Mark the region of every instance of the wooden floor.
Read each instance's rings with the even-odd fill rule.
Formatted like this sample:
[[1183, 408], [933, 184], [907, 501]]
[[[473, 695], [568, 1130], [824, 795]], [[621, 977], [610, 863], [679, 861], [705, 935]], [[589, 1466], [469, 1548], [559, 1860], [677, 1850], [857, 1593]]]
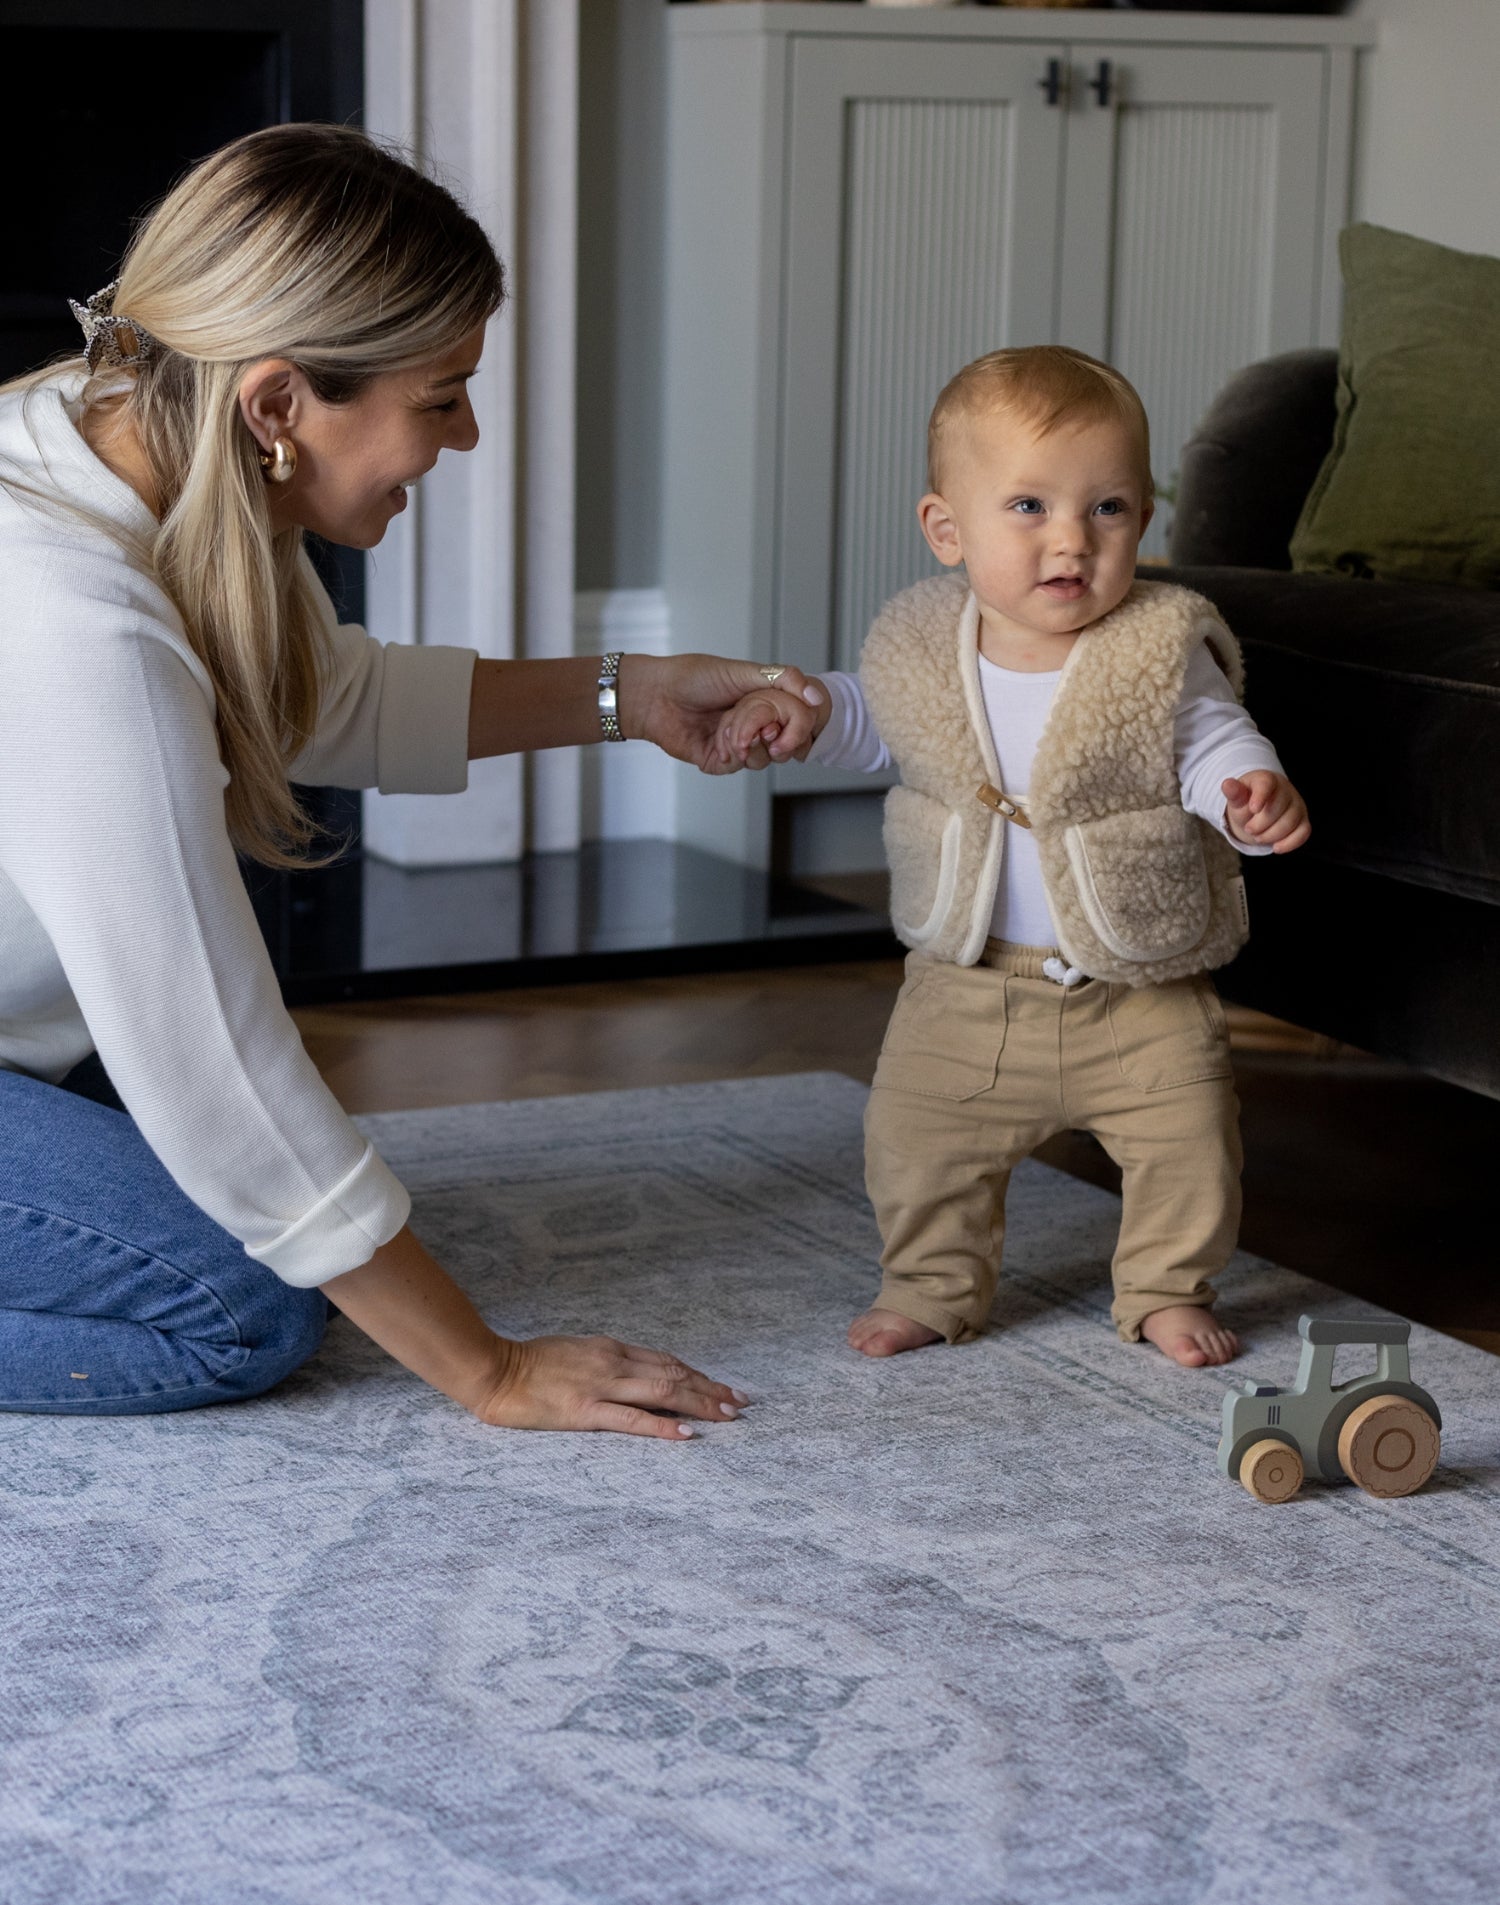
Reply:
[[[1500, 1293], [1494, 1237], [1500, 1105], [1253, 1014], [1230, 1011], [1246, 1145], [1244, 1247], [1500, 1353]], [[364, 1112], [828, 1069], [868, 1082], [902, 969], [890, 961], [315, 1007], [294, 1014], [315, 1063], [348, 1111]], [[1113, 1189], [1119, 1180], [1097, 1143], [1069, 1133], [1042, 1149], [1048, 1162]]]

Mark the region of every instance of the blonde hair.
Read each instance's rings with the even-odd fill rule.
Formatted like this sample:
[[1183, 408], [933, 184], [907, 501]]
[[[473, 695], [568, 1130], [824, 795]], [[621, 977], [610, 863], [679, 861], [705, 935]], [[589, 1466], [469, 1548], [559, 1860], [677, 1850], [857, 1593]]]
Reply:
[[[306, 865], [314, 829], [293, 795], [286, 766], [316, 729], [328, 646], [315, 579], [298, 528], [272, 534], [257, 444], [238, 410], [239, 383], [254, 362], [285, 356], [302, 370], [321, 402], [347, 403], [377, 375], [438, 357], [498, 309], [505, 297], [504, 271], [484, 231], [446, 189], [356, 129], [311, 123], [271, 127], [229, 144], [187, 174], [137, 229], [122, 265], [113, 310], [143, 327], [159, 348], [131, 373], [122, 408], [149, 465], [160, 523], [149, 556], [215, 689], [220, 752], [229, 774], [225, 819], [236, 847], [269, 866]], [[112, 369], [90, 378], [82, 391], [85, 410], [119, 394], [123, 373]], [[57, 364], [3, 387], [29, 389], [58, 374]]]
[[1057, 344], [994, 350], [963, 367], [944, 388], [932, 409], [928, 431], [928, 488], [940, 491], [943, 464], [959, 425], [978, 416], [1001, 413], [1043, 436], [1064, 425], [1119, 422], [1137, 439], [1145, 502], [1153, 498], [1148, 417], [1137, 391], [1117, 370], [1075, 349]]

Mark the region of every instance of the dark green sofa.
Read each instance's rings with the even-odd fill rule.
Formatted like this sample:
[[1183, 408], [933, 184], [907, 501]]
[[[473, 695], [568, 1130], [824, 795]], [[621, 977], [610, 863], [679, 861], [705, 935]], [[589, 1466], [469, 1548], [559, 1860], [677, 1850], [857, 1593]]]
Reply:
[[1216, 400], [1184, 454], [1166, 573], [1214, 601], [1244, 646], [1248, 703], [1309, 802], [1314, 831], [1308, 847], [1288, 857], [1247, 862], [1252, 934], [1247, 950], [1217, 977], [1224, 996], [1497, 1097], [1500, 1089], [1500, 595], [1422, 583], [1388, 583], [1291, 572], [1287, 543], [1332, 436], [1337, 357], [1333, 350], [1304, 350], [1257, 364], [1237, 375]]

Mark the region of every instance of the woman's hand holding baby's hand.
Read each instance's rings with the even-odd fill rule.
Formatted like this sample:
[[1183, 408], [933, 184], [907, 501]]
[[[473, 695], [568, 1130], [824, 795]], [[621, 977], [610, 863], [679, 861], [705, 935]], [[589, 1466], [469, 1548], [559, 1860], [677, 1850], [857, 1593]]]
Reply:
[[785, 689], [768, 685], [743, 697], [723, 718], [716, 738], [721, 771], [733, 772], [744, 766], [758, 771], [774, 761], [803, 760], [828, 719], [831, 707], [825, 687], [821, 704], [811, 709]]
[[[627, 654], [621, 665], [619, 680], [619, 723], [625, 735], [647, 738], [675, 757], [711, 774], [733, 773], [746, 762], [726, 754], [719, 739], [725, 719], [767, 687], [759, 664], [705, 655], [654, 658]], [[789, 665], [782, 670], [781, 687], [776, 694], [786, 735], [787, 759], [798, 745], [809, 745], [819, 719], [827, 721], [828, 690]], [[765, 757], [748, 764], [765, 766]]]
[[[790, 696], [765, 689], [749, 694], [723, 716], [716, 739], [719, 760], [724, 771], [733, 772], [743, 767], [759, 770], [765, 768], [773, 757], [772, 749], [778, 750], [774, 758], [787, 758], [782, 740], [792, 708]], [[810, 735], [802, 750], [812, 743]]]
[[1234, 838], [1248, 845], [1268, 847], [1280, 855], [1299, 848], [1311, 835], [1306, 803], [1286, 776], [1260, 769], [1239, 778], [1226, 779], [1222, 784], [1228, 829]]

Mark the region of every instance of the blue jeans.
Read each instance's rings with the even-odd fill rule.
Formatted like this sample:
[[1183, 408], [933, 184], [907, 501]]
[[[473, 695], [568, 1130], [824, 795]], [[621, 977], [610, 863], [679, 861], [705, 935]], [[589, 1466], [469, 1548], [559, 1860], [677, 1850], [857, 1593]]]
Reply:
[[151, 1414], [246, 1398], [270, 1389], [317, 1350], [330, 1308], [320, 1291], [288, 1287], [181, 1193], [122, 1108], [98, 1062], [86, 1061], [62, 1088], [0, 1069], [0, 1410], [75, 1415]]

